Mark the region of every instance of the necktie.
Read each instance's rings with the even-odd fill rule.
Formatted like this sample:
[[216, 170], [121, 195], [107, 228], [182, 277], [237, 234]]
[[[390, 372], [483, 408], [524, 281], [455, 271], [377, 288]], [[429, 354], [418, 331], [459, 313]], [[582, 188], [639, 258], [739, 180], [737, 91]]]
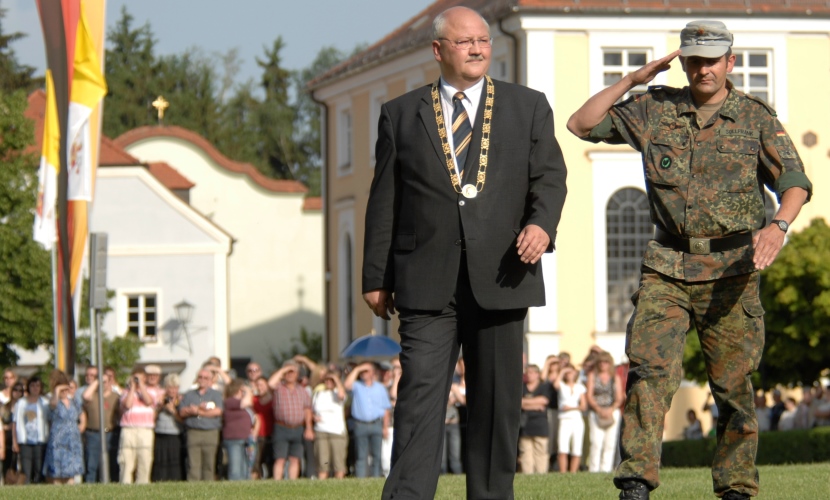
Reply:
[[471, 141], [472, 129], [467, 112], [462, 102], [466, 95], [462, 92], [457, 92], [453, 97], [453, 106], [452, 129], [453, 141], [455, 152], [457, 172], [459, 173], [459, 177], [463, 176], [463, 171], [470, 141]]

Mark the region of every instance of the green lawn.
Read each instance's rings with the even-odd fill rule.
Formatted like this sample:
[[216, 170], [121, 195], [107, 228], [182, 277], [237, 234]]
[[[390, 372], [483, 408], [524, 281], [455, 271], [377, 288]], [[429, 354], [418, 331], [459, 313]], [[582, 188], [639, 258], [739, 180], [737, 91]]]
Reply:
[[[349, 479], [342, 481], [313, 481], [305, 480], [277, 483], [270, 481], [228, 483], [173, 483], [138, 486], [99, 485], [3, 487], [0, 491], [0, 498], [7, 498], [63, 500], [96, 498], [125, 500], [134, 499], [176, 498], [227, 499], [268, 498], [338, 500], [356, 499], [361, 500], [379, 499], [383, 482], [379, 479]], [[551, 474], [529, 476], [517, 475], [515, 483], [516, 499], [612, 499], [618, 497], [610, 475], [582, 473], [574, 475]], [[830, 464], [821, 464], [761, 467], [761, 498], [774, 499], [830, 499]], [[714, 498], [711, 489], [711, 477], [708, 469], [665, 469], [661, 476], [663, 483], [651, 496], [656, 499], [697, 499]], [[465, 497], [464, 478], [460, 476], [443, 476], [439, 483], [437, 499], [456, 499]]]

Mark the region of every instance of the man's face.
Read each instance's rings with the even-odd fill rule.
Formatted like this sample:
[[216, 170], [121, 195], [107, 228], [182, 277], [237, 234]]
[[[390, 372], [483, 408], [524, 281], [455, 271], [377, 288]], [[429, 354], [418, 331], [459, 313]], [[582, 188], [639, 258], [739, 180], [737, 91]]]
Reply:
[[200, 370], [197, 376], [197, 383], [200, 389], [206, 389], [212, 386], [213, 376], [211, 372], [207, 370]]
[[146, 382], [148, 386], [155, 387], [159, 385], [160, 378], [160, 374], [148, 374], [150, 373], [146, 374]]
[[283, 380], [288, 383], [295, 383], [298, 378], [298, 370], [296, 366], [292, 366], [289, 370], [286, 371], [283, 377]]
[[249, 381], [254, 381], [261, 376], [261, 367], [256, 363], [250, 363], [246, 368], [246, 375]]
[[87, 368], [85, 375], [85, 382], [87, 385], [91, 384], [94, 380], [96, 380], [98, 375], [98, 371], [97, 368]]
[[711, 97], [715, 96], [724, 89], [728, 73], [732, 72], [735, 61], [735, 54], [728, 57], [724, 55], [719, 58], [707, 58], [696, 56], [681, 58], [681, 63], [686, 73], [690, 88], [696, 102], [701, 103], [708, 102]]
[[[483, 77], [489, 68], [491, 52], [489, 28], [478, 15], [468, 9], [454, 9], [447, 13], [443, 32], [440, 40], [433, 41], [433, 50], [435, 58], [439, 63], [442, 75], [453, 87], [459, 87], [462, 83], [466, 83], [465, 88], [475, 83]], [[457, 43], [465, 40], [473, 42], [467, 49], [456, 47]], [[487, 46], [483, 47], [480, 41], [488, 41]]]

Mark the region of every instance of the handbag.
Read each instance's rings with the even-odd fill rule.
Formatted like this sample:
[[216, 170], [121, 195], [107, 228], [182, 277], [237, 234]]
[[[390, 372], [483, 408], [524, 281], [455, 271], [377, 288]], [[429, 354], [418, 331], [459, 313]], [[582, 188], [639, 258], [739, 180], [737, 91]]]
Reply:
[[602, 429], [607, 429], [611, 427], [614, 423], [613, 413], [610, 417], [602, 417], [599, 413], [595, 413], [597, 426]]
[[26, 478], [24, 474], [18, 470], [18, 466], [19, 458], [17, 453], [13, 453], [10, 460], [12, 467], [5, 471], [4, 480], [4, 485], [8, 486], [13, 485], [24, 485], [26, 481]]

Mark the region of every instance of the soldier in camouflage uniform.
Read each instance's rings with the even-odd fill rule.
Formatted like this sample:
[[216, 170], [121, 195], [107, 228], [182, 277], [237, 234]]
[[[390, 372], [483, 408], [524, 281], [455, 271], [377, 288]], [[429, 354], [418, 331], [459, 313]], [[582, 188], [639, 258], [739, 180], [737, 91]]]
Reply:
[[[635, 311], [628, 325], [626, 350], [631, 362], [621, 436], [621, 462], [614, 481], [622, 499], [646, 499], [657, 485], [664, 417], [680, 382], [685, 335], [694, 325], [705, 357], [711, 391], [718, 406], [717, 445], [712, 473], [715, 495], [728, 499], [747, 498], [758, 493], [758, 474], [755, 465], [757, 426], [750, 375], [759, 365], [764, 343], [763, 309], [759, 299], [759, 271], [772, 263], [784, 242], [786, 230], [811, 195], [812, 188], [796, 150], [772, 108], [762, 100], [734, 89], [726, 76], [733, 69], [732, 34], [719, 21], [695, 21], [681, 31], [681, 49], [643, 67], [589, 99], [568, 121], [569, 130], [586, 141], [630, 145], [642, 154], [651, 216], [657, 230], [644, 255], [640, 287], [633, 297]], [[615, 104], [626, 92], [655, 78], [678, 54], [690, 85], [681, 89], [651, 86], [648, 92]], [[769, 225], [765, 219], [763, 185], [776, 192], [781, 206]]]

